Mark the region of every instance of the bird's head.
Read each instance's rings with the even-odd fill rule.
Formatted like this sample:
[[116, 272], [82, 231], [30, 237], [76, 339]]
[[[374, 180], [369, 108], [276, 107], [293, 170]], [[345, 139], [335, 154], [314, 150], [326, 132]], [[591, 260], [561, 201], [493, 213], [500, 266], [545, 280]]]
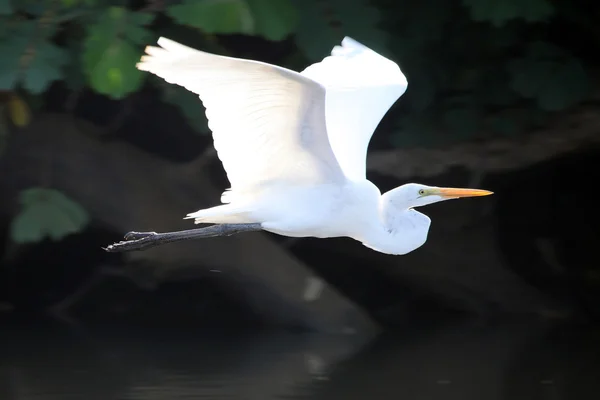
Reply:
[[409, 183], [401, 186], [389, 192], [392, 195], [388, 198], [394, 203], [394, 206], [405, 209], [410, 208], [423, 206], [446, 200], [470, 197], [485, 196], [493, 194], [493, 192], [479, 189], [456, 188], [436, 187], [413, 183]]

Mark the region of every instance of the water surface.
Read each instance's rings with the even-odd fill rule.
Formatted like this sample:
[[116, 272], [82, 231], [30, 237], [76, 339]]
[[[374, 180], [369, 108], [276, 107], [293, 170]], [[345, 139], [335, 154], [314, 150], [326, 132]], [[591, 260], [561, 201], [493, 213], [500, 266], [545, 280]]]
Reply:
[[412, 329], [366, 342], [354, 337], [346, 338], [296, 334], [264, 333], [237, 336], [183, 332], [172, 330], [108, 328], [90, 329], [37, 325], [3, 324], [0, 331], [0, 399], [4, 400], [217, 399], [362, 399], [429, 400], [442, 399], [483, 400], [506, 399], [514, 400], [557, 399], [579, 400], [600, 398], [600, 332], [596, 330], [554, 329], [531, 325], [489, 326], [463, 325]]

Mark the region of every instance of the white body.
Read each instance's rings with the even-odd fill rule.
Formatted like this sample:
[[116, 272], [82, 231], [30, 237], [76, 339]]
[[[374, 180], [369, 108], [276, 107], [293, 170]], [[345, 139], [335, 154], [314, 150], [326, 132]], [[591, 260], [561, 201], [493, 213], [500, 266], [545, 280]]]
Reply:
[[390, 254], [405, 254], [425, 244], [431, 219], [411, 208], [443, 200], [440, 196], [424, 193], [432, 187], [414, 184], [404, 185], [382, 195], [375, 185], [365, 178], [367, 146], [377, 125], [391, 106], [406, 90], [407, 82], [398, 65], [348, 37], [332, 50], [332, 55], [299, 73], [261, 62], [224, 57], [195, 50], [161, 37], [158, 42], [161, 47], [149, 47], [138, 68], [154, 73], [168, 82], [178, 84], [199, 95], [205, 106], [216, 149], [231, 183], [231, 188], [222, 194], [222, 205], [187, 214], [198, 223], [261, 223], [264, 230], [291, 237], [350, 237], [373, 249]]
[[401, 205], [397, 208], [390, 204], [375, 185], [366, 179], [361, 181], [348, 180], [342, 184], [324, 184], [313, 186], [274, 185], [240, 198], [230, 204], [197, 211], [186, 217], [195, 219], [197, 223], [247, 223], [260, 222], [264, 230], [285, 236], [326, 238], [331, 237], [350, 237], [377, 251], [389, 254], [405, 254], [421, 246], [426, 242], [430, 220], [426, 215]]

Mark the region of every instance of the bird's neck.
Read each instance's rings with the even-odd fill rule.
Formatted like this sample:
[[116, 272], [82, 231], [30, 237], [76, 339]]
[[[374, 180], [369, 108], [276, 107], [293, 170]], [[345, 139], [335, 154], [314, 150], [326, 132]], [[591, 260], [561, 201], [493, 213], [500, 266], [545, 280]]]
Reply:
[[369, 233], [362, 241], [365, 246], [386, 254], [401, 255], [411, 252], [422, 246], [426, 242], [431, 220], [425, 215], [410, 208], [403, 208], [395, 206], [387, 202], [384, 195], [381, 199], [379, 211], [379, 223], [374, 225], [369, 229]]

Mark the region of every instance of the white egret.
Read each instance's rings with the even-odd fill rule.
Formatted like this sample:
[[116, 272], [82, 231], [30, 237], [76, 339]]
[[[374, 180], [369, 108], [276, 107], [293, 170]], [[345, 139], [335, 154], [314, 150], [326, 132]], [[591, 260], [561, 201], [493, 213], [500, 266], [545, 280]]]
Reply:
[[409, 253], [426, 243], [431, 220], [413, 208], [450, 199], [489, 195], [493, 192], [475, 189], [443, 188], [410, 183], [381, 194], [378, 188], [366, 178], [366, 153], [371, 136], [385, 114], [407, 88], [407, 81], [397, 64], [346, 36], [340, 46], [335, 46], [330, 55], [300, 73], [263, 62], [227, 57], [199, 51], [165, 38], [158, 39], [159, 47], [149, 46], [137, 67], [163, 78], [166, 82], [179, 85], [198, 95], [204, 105], [217, 152], [232, 186], [222, 194], [221, 205], [187, 214], [196, 223], [216, 224], [205, 228], [166, 233], [144, 232], [129, 232], [124, 241], [108, 246], [107, 251], [138, 250], [169, 242], [212, 236], [223, 236], [241, 232], [263, 230], [291, 237], [350, 237], [379, 252], [397, 255]]

